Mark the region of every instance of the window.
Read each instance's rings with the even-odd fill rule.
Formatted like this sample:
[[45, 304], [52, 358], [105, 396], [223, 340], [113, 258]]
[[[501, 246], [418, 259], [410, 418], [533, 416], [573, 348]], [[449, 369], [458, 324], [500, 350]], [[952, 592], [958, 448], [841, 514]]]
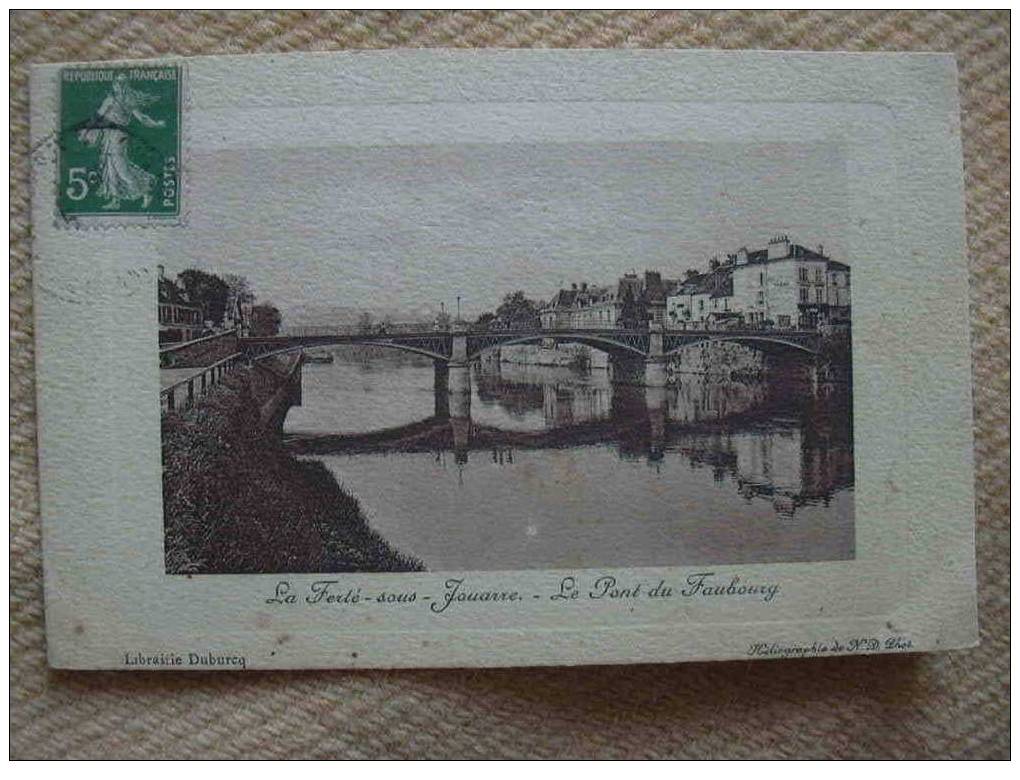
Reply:
[[805, 287], [801, 287], [799, 291], [800, 303], [808, 303], [808, 289]]
[[824, 288], [819, 287], [815, 289], [815, 298], [817, 303], [824, 303]]
[[757, 294], [757, 301], [760, 305], [764, 303], [764, 293], [760, 290]]
[[700, 299], [699, 302], [699, 310], [702, 311], [704, 310], [704, 303], [705, 303], [704, 299]]
[[759, 272], [759, 286], [763, 286], [764, 282], [764, 276], [763, 272]]
[[815, 280], [816, 284], [822, 284], [822, 270], [819, 268], [815, 268]]
[[806, 267], [802, 267], [798, 269], [798, 277], [801, 282], [808, 282], [808, 271]]

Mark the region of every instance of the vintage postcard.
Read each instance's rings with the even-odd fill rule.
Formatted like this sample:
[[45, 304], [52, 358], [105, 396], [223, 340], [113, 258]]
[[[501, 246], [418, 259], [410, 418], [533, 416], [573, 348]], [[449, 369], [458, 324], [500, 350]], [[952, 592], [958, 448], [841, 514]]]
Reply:
[[51, 665], [70, 668], [191, 669], [538, 665], [796, 657], [957, 649], [977, 642], [968, 296], [956, 68], [950, 55], [659, 51], [401, 51], [248, 56], [38, 66], [31, 78], [35, 297], [47, 636]]

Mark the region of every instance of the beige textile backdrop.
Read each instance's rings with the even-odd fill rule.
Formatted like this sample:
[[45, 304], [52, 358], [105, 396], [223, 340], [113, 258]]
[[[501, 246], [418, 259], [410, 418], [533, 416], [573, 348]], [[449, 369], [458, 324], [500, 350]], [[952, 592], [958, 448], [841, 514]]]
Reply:
[[[346, 757], [1007, 757], [1009, 753], [1009, 226], [1010, 18], [1007, 12], [340, 12], [334, 13], [16, 12], [11, 15], [10, 151], [11, 549], [10, 600], [11, 755], [18, 758], [115, 757]], [[207, 673], [49, 672], [45, 660], [35, 439], [29, 203], [27, 69], [29, 63], [156, 56], [384, 47], [688, 47], [853, 50], [923, 50], [955, 52], [960, 66], [974, 359], [978, 564], [982, 645], [978, 649], [936, 655], [596, 668], [477, 671]]]

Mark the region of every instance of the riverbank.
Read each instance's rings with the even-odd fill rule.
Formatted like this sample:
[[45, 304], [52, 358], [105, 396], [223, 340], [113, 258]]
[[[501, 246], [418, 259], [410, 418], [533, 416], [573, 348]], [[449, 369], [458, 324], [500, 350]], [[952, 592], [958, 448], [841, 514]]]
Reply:
[[[369, 525], [356, 497], [344, 489], [321, 462], [295, 459], [283, 449], [278, 432], [259, 426], [259, 409], [269, 388], [261, 381], [252, 381], [254, 369], [241, 369], [186, 413], [164, 415], [162, 434], [166, 572], [180, 574], [318, 572], [421, 571], [422, 563], [391, 548]], [[276, 366], [284, 374], [286, 366]]]

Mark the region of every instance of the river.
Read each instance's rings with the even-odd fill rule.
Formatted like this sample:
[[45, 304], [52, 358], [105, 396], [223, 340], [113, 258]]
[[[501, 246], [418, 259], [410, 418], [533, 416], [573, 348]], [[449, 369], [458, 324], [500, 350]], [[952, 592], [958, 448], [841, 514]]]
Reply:
[[321, 460], [360, 501], [371, 525], [395, 548], [419, 559], [432, 571], [548, 569], [731, 564], [849, 559], [854, 556], [853, 463], [849, 389], [847, 381], [820, 382], [800, 364], [770, 364], [764, 375], [710, 378], [699, 374], [676, 374], [672, 386], [657, 390], [611, 383], [605, 371], [489, 363], [472, 367], [470, 409], [451, 418], [436, 397], [432, 362], [411, 357], [337, 358], [333, 364], [305, 364], [301, 406], [289, 410], [284, 438], [300, 455]]

